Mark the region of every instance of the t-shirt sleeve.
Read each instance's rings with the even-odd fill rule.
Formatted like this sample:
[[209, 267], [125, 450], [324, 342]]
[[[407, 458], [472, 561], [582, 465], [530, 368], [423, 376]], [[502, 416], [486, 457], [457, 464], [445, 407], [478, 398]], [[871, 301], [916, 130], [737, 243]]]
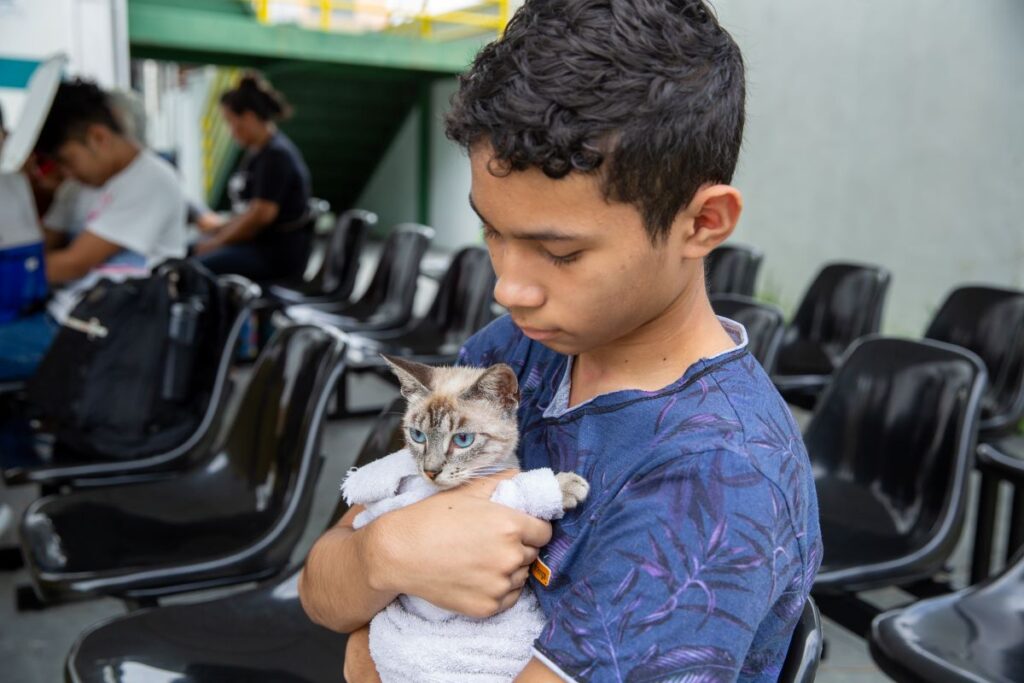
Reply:
[[285, 151], [277, 149], [266, 149], [252, 165], [249, 170], [249, 198], [273, 202], [281, 206], [284, 202], [286, 193], [289, 191], [291, 178], [296, 172], [292, 159]]
[[148, 172], [134, 175], [106, 188], [86, 221], [84, 229], [110, 242], [148, 258], [153, 256], [164, 232], [174, 230], [176, 226], [184, 226], [186, 205], [181, 191], [172, 175], [165, 177], [162, 173]]
[[775, 681], [779, 672], [764, 669], [779, 666], [790, 636], [783, 632], [773, 639], [758, 633], [759, 652], [750, 652], [753, 637], [770, 610], [800, 613], [806, 596], [798, 544], [782, 494], [738, 453], [716, 452], [684, 456], [629, 481], [597, 520], [587, 555], [573, 564], [580, 569], [562, 598], [547, 615], [549, 621], [535, 644], [536, 653], [576, 681], [734, 680], [740, 675]]

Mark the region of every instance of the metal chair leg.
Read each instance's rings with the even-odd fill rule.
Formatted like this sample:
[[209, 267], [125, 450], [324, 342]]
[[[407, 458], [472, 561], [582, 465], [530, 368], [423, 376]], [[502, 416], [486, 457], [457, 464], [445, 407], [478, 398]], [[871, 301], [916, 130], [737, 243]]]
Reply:
[[974, 543], [971, 562], [970, 583], [974, 585], [987, 578], [991, 570], [991, 561], [995, 528], [995, 520], [999, 489], [999, 479], [988, 473], [982, 472], [979, 492]]

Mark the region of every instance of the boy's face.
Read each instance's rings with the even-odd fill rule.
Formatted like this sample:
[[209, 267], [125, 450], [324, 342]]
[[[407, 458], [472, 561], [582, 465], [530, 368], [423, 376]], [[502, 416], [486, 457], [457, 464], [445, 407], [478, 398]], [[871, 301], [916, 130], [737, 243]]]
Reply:
[[115, 169], [113, 144], [116, 133], [101, 125], [91, 125], [80, 139], [72, 137], [57, 149], [54, 157], [63, 173], [86, 185], [100, 187], [112, 177]]
[[479, 146], [471, 153], [472, 175], [471, 201], [484, 224], [485, 238], [498, 279], [494, 298], [509, 310], [514, 321], [529, 337], [558, 352], [572, 355], [617, 344], [627, 344], [636, 331], [665, 313], [702, 275], [700, 259], [689, 257], [679, 233], [687, 218], [682, 214], [665, 242], [652, 245], [639, 212], [632, 204], [605, 201], [597, 176], [574, 173], [555, 181], [536, 168], [497, 177], [486, 168], [492, 152], [488, 146]]

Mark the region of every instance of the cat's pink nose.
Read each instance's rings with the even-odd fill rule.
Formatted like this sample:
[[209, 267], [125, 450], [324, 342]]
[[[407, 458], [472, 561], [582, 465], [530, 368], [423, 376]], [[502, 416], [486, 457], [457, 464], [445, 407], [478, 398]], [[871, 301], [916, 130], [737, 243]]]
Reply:
[[424, 470], [424, 475], [429, 479], [433, 481], [439, 473], [439, 469], [438, 471]]

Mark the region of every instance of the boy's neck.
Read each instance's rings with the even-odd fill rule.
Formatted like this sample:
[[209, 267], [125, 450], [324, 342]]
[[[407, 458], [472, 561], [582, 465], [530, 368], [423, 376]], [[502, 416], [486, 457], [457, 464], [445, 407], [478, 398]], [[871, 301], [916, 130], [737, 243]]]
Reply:
[[736, 345], [714, 313], [701, 280], [686, 288], [662, 314], [611, 344], [579, 354], [574, 359], [571, 378], [570, 407], [602, 394], [631, 389], [650, 391], [658, 390], [675, 382], [697, 361], [729, 350]]

